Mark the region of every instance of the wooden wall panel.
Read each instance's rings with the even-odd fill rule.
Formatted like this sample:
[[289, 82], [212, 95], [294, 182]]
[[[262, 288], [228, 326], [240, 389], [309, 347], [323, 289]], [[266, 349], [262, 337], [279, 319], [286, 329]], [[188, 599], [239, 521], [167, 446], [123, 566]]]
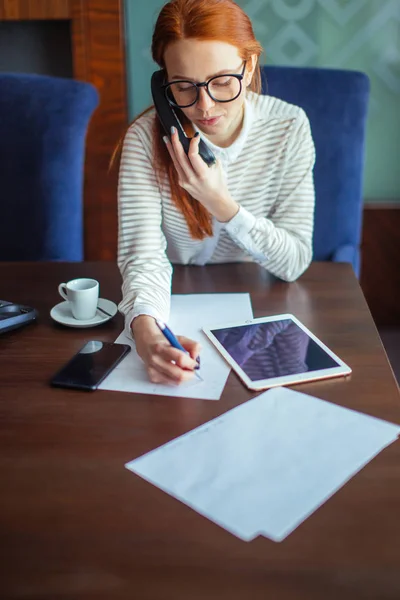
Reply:
[[71, 0], [74, 73], [75, 78], [91, 82], [96, 86], [100, 95], [100, 104], [92, 119], [89, 129], [87, 141], [85, 177], [85, 260], [115, 260], [117, 240], [117, 204], [116, 199], [118, 170], [114, 169], [109, 173], [109, 163], [113, 150], [127, 128], [127, 104], [125, 74], [125, 61], [123, 35], [123, 16], [122, 5], [119, 0]]
[[36, 20], [69, 19], [71, 15], [70, 6], [70, 0], [0, 0], [0, 20]]
[[363, 220], [362, 259], [360, 283], [373, 317], [378, 326], [400, 326], [400, 203], [382, 204], [365, 204]]

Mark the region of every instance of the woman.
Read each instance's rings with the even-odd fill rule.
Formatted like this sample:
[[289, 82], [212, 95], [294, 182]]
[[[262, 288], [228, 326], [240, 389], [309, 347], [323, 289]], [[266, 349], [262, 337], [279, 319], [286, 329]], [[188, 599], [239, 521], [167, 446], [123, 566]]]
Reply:
[[[171, 347], [159, 331], [154, 319], [168, 320], [172, 263], [201, 265], [212, 263], [255, 261], [275, 275], [287, 281], [293, 281], [307, 268], [311, 260], [314, 204], [313, 169], [315, 154], [308, 120], [302, 109], [272, 97], [260, 95], [259, 58], [263, 50], [255, 38], [249, 17], [231, 0], [172, 0], [162, 8], [155, 26], [152, 43], [153, 58], [165, 72], [166, 92], [191, 140], [189, 154], [185, 154], [176, 130], [167, 138], [152, 108], [146, 111], [131, 125], [124, 140], [119, 177], [119, 237], [118, 260], [123, 280], [123, 299], [119, 308], [125, 314], [127, 326], [135, 338], [137, 350], [146, 365], [151, 382], [178, 383], [192, 378], [200, 345], [184, 337], [178, 338], [189, 354]], [[216, 165], [208, 167], [197, 152], [200, 139], [204, 140], [217, 158]]]

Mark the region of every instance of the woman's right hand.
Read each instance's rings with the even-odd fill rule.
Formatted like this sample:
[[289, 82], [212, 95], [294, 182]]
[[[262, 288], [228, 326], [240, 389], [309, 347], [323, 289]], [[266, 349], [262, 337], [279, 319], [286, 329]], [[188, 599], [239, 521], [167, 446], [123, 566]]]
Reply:
[[147, 315], [140, 315], [134, 319], [131, 327], [138, 354], [145, 364], [150, 381], [154, 383], [160, 383], [177, 385], [193, 378], [194, 374], [194, 370], [197, 365], [196, 358], [199, 354], [200, 350], [200, 344], [183, 336], [177, 336], [179, 341], [189, 354], [187, 354], [171, 346], [160, 331], [155, 322], [154, 318]]

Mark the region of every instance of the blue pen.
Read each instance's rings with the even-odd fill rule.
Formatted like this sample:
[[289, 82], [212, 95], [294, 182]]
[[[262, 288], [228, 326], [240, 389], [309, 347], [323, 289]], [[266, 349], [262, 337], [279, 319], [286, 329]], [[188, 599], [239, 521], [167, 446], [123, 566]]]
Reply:
[[[179, 341], [168, 326], [162, 321], [156, 319], [156, 323], [158, 327], [165, 337], [169, 342], [171, 346], [182, 351], [187, 354], [189, 354], [187, 350], [181, 345]], [[200, 357], [196, 357], [196, 361], [198, 365], [195, 369], [200, 369]]]

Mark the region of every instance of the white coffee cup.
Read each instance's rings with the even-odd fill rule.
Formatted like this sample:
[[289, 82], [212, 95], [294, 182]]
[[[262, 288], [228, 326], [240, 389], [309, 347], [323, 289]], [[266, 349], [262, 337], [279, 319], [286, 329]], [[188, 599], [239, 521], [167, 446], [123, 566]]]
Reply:
[[88, 278], [80, 278], [71, 280], [69, 282], [59, 284], [58, 289], [60, 295], [70, 303], [71, 310], [74, 318], [78, 320], [89, 320], [95, 317], [97, 309], [99, 294], [99, 283], [97, 280]]

